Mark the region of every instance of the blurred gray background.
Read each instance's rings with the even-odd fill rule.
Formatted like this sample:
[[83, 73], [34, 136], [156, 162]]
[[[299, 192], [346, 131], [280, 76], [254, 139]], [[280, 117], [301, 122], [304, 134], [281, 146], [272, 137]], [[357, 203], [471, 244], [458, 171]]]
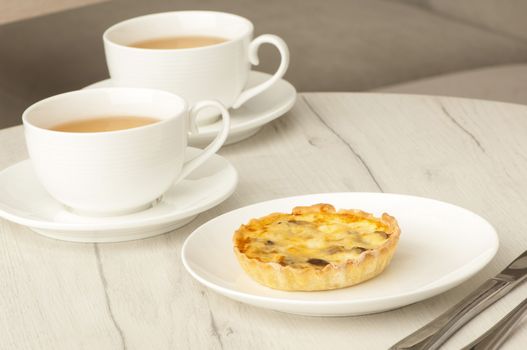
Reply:
[[[127, 18], [155, 12], [197, 9], [233, 12], [248, 18], [255, 23], [256, 34], [273, 33], [285, 39], [291, 50], [291, 64], [286, 77], [300, 91], [379, 91], [435, 94], [490, 99], [527, 104], [527, 1], [523, 0], [291, 0], [244, 1], [226, 0], [175, 1], [147, 0], [106, 1], [102, 0], [0, 0], [0, 128], [20, 124], [21, 112], [33, 102], [58, 93], [77, 89], [107, 77], [101, 35], [108, 26]], [[254, 69], [273, 72], [277, 64], [277, 55], [271, 47], [261, 47], [261, 65]]]

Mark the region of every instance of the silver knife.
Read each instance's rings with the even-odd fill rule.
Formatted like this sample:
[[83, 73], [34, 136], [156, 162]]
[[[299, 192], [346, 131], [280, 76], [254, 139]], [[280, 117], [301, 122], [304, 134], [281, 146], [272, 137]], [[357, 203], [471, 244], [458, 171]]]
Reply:
[[499, 322], [477, 339], [462, 349], [463, 350], [494, 350], [498, 349], [519, 322], [527, 311], [527, 299], [524, 299], [521, 303], [503, 318]]
[[455, 332], [482, 311], [505, 295], [515, 287], [527, 279], [527, 251], [525, 251], [503, 270], [499, 274], [485, 282], [460, 302], [432, 321], [400, 341], [391, 347], [392, 350], [410, 349], [414, 350], [419, 349], [423, 349], [432, 350], [437, 349]]

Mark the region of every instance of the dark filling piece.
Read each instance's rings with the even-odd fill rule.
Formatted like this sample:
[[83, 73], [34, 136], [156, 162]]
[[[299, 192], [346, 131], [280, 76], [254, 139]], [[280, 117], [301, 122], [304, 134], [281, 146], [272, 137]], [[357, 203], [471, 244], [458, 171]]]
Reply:
[[352, 249], [352, 250], [359, 254], [367, 250], [366, 248], [360, 247], [355, 247], [353, 248]]
[[307, 260], [307, 262], [313, 265], [318, 266], [325, 266], [329, 264], [326, 260], [314, 258], [310, 258], [312, 259]]
[[383, 238], [386, 239], [388, 238], [388, 234], [386, 232], [380, 231], [375, 231], [375, 233], [379, 235]]
[[312, 223], [308, 221], [298, 220], [289, 220], [288, 222], [292, 224], [301, 225], [311, 225]]
[[328, 254], [332, 254], [330, 255], [344, 251], [344, 247], [342, 246], [332, 246], [327, 249]]

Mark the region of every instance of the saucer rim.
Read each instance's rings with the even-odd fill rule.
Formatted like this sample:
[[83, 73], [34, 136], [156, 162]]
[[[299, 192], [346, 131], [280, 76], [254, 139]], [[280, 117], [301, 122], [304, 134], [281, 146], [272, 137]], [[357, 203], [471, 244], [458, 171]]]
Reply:
[[[11, 208], [0, 201], [0, 217], [15, 223], [32, 228], [47, 230], [76, 231], [74, 232], [91, 230], [95, 231], [110, 230], [123, 230], [131, 228], [129, 227], [141, 228], [183, 219], [200, 214], [216, 206], [224, 201], [232, 195], [236, 189], [239, 181], [239, 175], [235, 167], [224, 157], [215, 153], [212, 157], [219, 157], [226, 163], [226, 167], [232, 174], [230, 185], [221, 196], [218, 196], [215, 200], [206, 202], [207, 203], [192, 210], [182, 212], [176, 215], [169, 213], [160, 216], [148, 217], [137, 220], [127, 220], [118, 222], [102, 223], [92, 222], [94, 223], [59, 223], [46, 220], [41, 220], [24, 217], [14, 214], [6, 210], [6, 208]], [[0, 175], [4, 174], [23, 164], [32, 161], [29, 159], [25, 159], [14, 164], [0, 171]], [[204, 150], [194, 147], [187, 146], [187, 149], [193, 149], [201, 152]], [[56, 199], [50, 198], [54, 201]]]
[[[271, 91], [276, 85], [283, 84], [290, 92], [288, 95], [292, 96], [282, 103], [277, 109], [269, 108], [264, 115], [258, 118], [253, 118], [241, 123], [232, 123], [229, 137], [233, 133], [242, 133], [248, 130], [255, 129], [260, 127], [282, 116], [292, 108], [296, 102], [298, 93], [295, 87], [290, 82], [283, 78], [280, 78], [274, 85], [270, 87]], [[214, 136], [218, 130], [215, 129], [211, 130], [207, 130], [190, 136], [190, 141], [199, 140], [199, 139]], [[103, 86], [99, 87], [93, 85], [95, 85], [111, 81], [111, 78], [107, 78], [93, 83], [83, 87], [82, 89], [104, 88]], [[250, 70], [249, 75], [260, 75], [270, 77], [273, 76], [268, 73], [255, 70]], [[228, 110], [234, 115], [236, 114], [236, 109], [229, 108]], [[220, 123], [216, 122], [206, 126], [209, 127]], [[250, 104], [252, 99], [251, 99], [246, 102], [246, 104]], [[256, 100], [259, 96], [254, 96]]]

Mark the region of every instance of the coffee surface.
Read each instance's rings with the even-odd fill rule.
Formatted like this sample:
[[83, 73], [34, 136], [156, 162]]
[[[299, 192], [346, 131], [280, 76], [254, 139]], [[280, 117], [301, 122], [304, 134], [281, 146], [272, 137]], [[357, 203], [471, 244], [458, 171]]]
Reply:
[[226, 39], [220, 37], [208, 36], [174, 36], [172, 37], [168, 37], [151, 39], [134, 43], [128, 46], [136, 48], [155, 49], [176, 49], [193, 48], [212, 45], [221, 43], [227, 41]]
[[76, 132], [80, 133], [99, 132], [103, 132], [121, 130], [139, 127], [159, 122], [161, 120], [150, 117], [127, 116], [105, 116], [99, 117], [89, 118], [61, 123], [50, 128], [50, 130], [66, 132]]

